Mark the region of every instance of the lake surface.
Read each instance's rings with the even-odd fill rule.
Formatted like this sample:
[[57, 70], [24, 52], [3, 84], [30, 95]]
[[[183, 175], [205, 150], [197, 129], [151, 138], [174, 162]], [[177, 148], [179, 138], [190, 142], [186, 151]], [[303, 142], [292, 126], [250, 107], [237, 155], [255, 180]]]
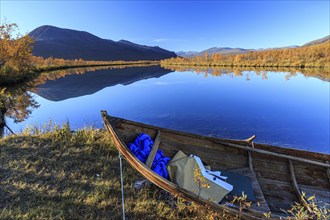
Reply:
[[33, 109], [29, 118], [23, 122], [17, 123], [7, 117], [7, 125], [18, 133], [29, 125], [42, 125], [51, 120], [57, 123], [63, 123], [69, 120], [72, 130], [86, 126], [103, 127], [100, 110], [107, 110], [109, 114], [131, 120], [182, 131], [211, 136], [236, 139], [245, 139], [254, 134], [257, 136], [256, 142], [286, 147], [326, 153], [330, 154], [329, 143], [329, 82], [315, 77], [307, 77], [302, 74], [298, 73], [288, 79], [288, 72], [267, 72], [243, 71], [238, 74], [231, 73], [215, 76], [210, 73], [198, 73], [191, 71], [174, 72], [158, 66], [89, 71], [83, 74], [73, 74], [53, 80], [49, 80], [33, 89], [28, 90], [41, 107]]

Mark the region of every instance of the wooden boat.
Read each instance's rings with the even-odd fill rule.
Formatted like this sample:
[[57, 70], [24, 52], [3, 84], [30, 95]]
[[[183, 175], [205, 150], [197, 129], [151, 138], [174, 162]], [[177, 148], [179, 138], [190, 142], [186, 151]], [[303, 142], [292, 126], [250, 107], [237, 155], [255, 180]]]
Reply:
[[227, 170], [250, 177], [254, 194], [258, 202], [252, 204], [251, 208], [241, 213], [243, 219], [259, 219], [264, 217], [263, 213], [271, 212], [273, 218], [278, 218], [286, 214], [282, 210], [289, 210], [294, 202], [301, 202], [302, 191], [308, 196], [315, 195], [318, 201], [330, 203], [330, 155], [293, 149], [257, 144], [252, 142], [253, 137], [244, 141], [222, 139], [191, 134], [166, 129], [109, 116], [105, 110], [101, 112], [104, 123], [112, 138], [114, 143], [118, 150], [132, 167], [142, 174], [147, 179], [161, 188], [171, 193], [204, 206], [208, 206], [214, 210], [221, 212], [224, 208], [231, 214], [238, 214], [238, 207], [222, 204], [218, 204], [198, 198], [195, 194], [178, 187], [177, 185], [161, 177], [152, 171], [149, 167], [138, 160], [131, 152], [126, 144], [133, 141], [141, 132], [149, 134], [152, 138], [156, 138], [154, 146], [158, 144], [158, 148], [162, 150], [166, 156], [173, 157], [178, 150], [184, 151], [187, 155], [192, 154], [197, 155], [214, 170]]

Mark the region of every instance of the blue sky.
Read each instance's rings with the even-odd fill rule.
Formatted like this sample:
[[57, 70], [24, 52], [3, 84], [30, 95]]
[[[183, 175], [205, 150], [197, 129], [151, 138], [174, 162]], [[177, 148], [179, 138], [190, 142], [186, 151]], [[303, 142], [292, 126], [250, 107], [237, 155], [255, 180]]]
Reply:
[[330, 8], [329, 1], [193, 1], [26, 1], [0, 0], [0, 14], [1, 20], [7, 20], [18, 24], [22, 33], [30, 31], [39, 26], [47, 24], [65, 28], [87, 31], [102, 38], [117, 40], [124, 39], [141, 44], [158, 46], [175, 51], [203, 50], [214, 46], [219, 47], [265, 48], [295, 45], [301, 45], [309, 41], [329, 35], [329, 12]]

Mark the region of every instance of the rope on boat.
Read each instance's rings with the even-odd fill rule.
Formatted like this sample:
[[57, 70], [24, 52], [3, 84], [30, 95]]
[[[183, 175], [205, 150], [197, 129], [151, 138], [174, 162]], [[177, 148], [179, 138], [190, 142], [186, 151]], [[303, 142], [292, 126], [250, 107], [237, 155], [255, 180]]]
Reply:
[[123, 220], [125, 220], [125, 209], [124, 194], [123, 176], [122, 160], [122, 156], [120, 152], [119, 151], [118, 159], [119, 157], [120, 165], [120, 177], [121, 185], [122, 201], [122, 214]]

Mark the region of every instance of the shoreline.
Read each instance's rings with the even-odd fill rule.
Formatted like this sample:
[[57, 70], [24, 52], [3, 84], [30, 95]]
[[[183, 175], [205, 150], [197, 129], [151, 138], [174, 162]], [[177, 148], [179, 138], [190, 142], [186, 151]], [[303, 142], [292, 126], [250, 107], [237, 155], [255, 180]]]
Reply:
[[[43, 67], [39, 68], [34, 72], [39, 73], [47, 71], [63, 70], [67, 69], [76, 68], [93, 67], [112, 66], [119, 66], [123, 65], [127, 66], [131, 66], [143, 64], [149, 65], [147, 64], [156, 64], [154, 65], [160, 64], [160, 61], [126, 61], [122, 63], [121, 63], [95, 64], [91, 64], [73, 65], [55, 66], [47, 67]], [[116, 62], [115, 60], [114, 62]]]
[[210, 63], [206, 64], [200, 63], [187, 64], [167, 63], [160, 62], [162, 66], [171, 66], [190, 67], [214, 67], [236, 68], [288, 68], [305, 69], [326, 69], [330, 67], [328, 66], [308, 66], [300, 65], [296, 66], [292, 65], [234, 65], [220, 64]]
[[114, 60], [112, 64], [110, 60], [109, 63], [89, 64], [66, 65], [61, 66], [61, 65], [56, 66], [40, 67], [36, 67], [36, 69], [32, 70], [31, 70], [29, 74], [25, 74], [19, 79], [6, 79], [6, 81], [2, 83], [0, 82], [1, 87], [2, 86], [11, 86], [16, 84], [28, 82], [36, 78], [43, 72], [61, 70], [72, 69], [77, 68], [98, 67], [103, 67], [110, 66], [108, 67], [115, 66], [131, 66], [144, 64], [147, 65], [160, 65], [160, 61], [149, 61], [145, 60], [147, 61], [115, 61]]

